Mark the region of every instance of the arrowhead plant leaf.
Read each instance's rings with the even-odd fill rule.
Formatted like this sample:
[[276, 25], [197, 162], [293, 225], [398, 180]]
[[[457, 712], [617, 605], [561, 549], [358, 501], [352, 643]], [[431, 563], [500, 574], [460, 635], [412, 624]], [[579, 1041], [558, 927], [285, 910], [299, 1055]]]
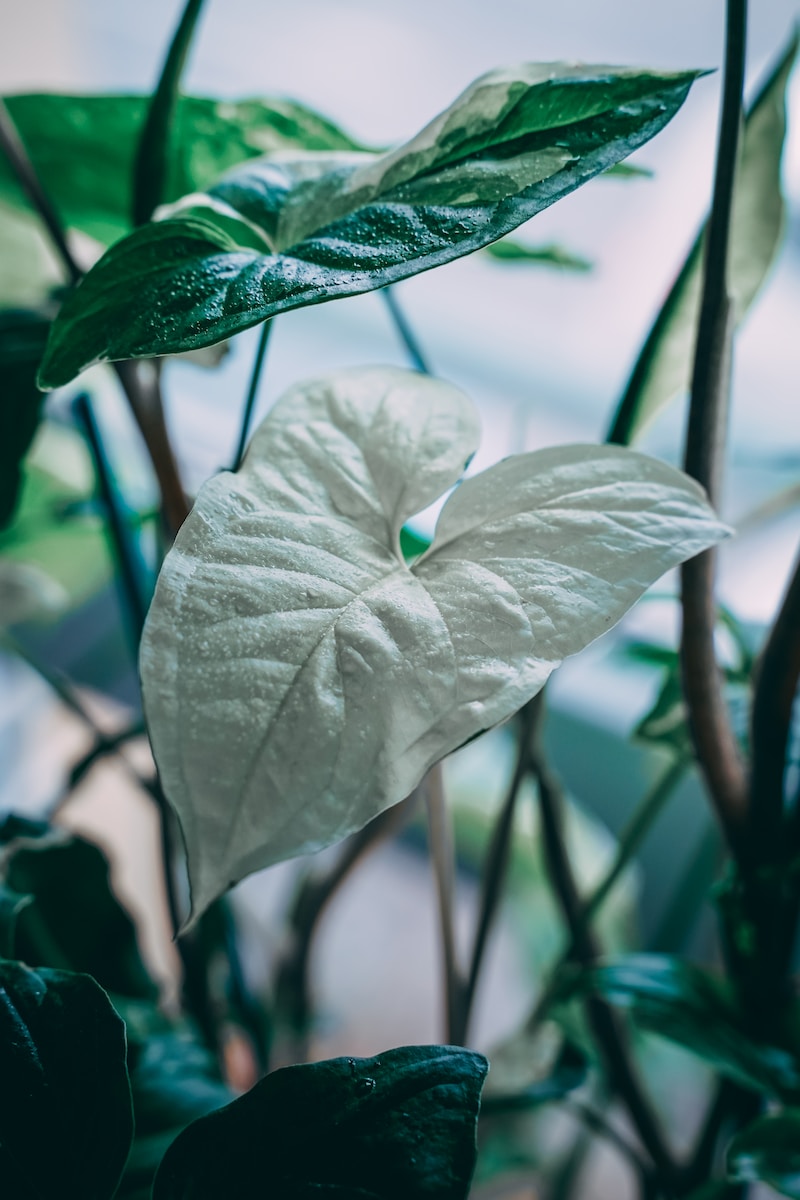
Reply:
[[65, 305], [56, 323], [41, 374], [42, 386], [60, 386], [95, 361], [160, 355], [212, 344], [285, 310], [381, 287], [452, 260], [493, 242], [642, 145], [665, 125], [684, 101], [697, 72], [662, 74], [633, 69], [552, 64], [527, 64], [482, 76], [411, 141], [385, 154], [322, 153], [275, 156], [242, 165], [205, 193], [190, 196], [167, 211], [164, 220], [145, 226], [110, 248]]
[[431, 765], [475, 735], [507, 719], [538, 691], [557, 664], [607, 630], [664, 571], [726, 536], [697, 486], [673, 467], [617, 447], [567, 446], [515, 456], [462, 483], [444, 505], [431, 548], [407, 566], [399, 542], [402, 525], [456, 483], [478, 443], [478, 418], [468, 398], [446, 383], [392, 368], [361, 368], [298, 386], [286, 393], [256, 432], [239, 474], [221, 473], [205, 484], [162, 569], [142, 641], [141, 670], [147, 719], [164, 789], [181, 822], [188, 853], [194, 918], [227, 887], [259, 867], [332, 844], [411, 792]]

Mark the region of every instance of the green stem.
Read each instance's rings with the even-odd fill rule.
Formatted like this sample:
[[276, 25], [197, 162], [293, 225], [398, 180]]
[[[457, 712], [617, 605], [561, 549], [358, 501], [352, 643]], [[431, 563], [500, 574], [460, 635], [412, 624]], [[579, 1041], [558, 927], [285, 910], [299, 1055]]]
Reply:
[[441, 764], [436, 764], [429, 772], [425, 784], [429, 837], [429, 847], [437, 893], [442, 956], [447, 1041], [452, 1044], [457, 1044], [458, 1035], [465, 1027], [464, 1011], [466, 991], [466, 981], [459, 964], [455, 932], [454, 901], [455, 877], [455, 854], [452, 824], [443, 789]]
[[273, 319], [268, 319], [262, 325], [246, 399], [243, 411], [240, 433], [231, 471], [238, 471], [242, 462], [249, 437], [253, 414], [273, 323]]
[[[691, 386], [691, 398], [684, 461], [685, 470], [705, 488], [713, 504], [719, 499], [727, 430], [733, 319], [734, 315], [727, 282], [731, 216], [741, 123], [746, 37], [747, 0], [727, 0], [726, 53], [721, 117], [712, 207], [706, 234], [704, 277]], [[714, 591], [716, 555], [712, 549], [686, 563], [682, 570], [682, 616], [681, 661], [689, 722], [698, 761], [725, 834], [738, 856], [747, 855], [745, 832], [747, 797], [745, 774], [725, 704], [722, 678], [717, 664], [714, 643], [716, 608]]]
[[156, 208], [165, 199], [169, 160], [169, 140], [178, 94], [179, 85], [202, 6], [204, 0], [187, 0], [185, 7], [169, 48], [159, 80], [149, 105], [139, 141], [134, 164], [132, 210], [133, 225], [138, 226], [147, 222]]
[[432, 373], [411, 326], [406, 317], [400, 304], [393, 286], [387, 286], [381, 290], [381, 294], [388, 309], [396, 329], [414, 368], [421, 373], [428, 375]]

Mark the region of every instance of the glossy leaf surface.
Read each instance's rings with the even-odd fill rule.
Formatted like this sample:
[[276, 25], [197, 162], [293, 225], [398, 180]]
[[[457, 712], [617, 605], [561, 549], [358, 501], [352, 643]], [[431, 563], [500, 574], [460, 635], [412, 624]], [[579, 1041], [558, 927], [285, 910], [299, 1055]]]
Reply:
[[218, 475], [205, 484], [163, 567], [144, 633], [140, 663], [148, 724], [164, 788], [181, 821], [189, 857], [194, 916], [226, 887], [261, 866], [331, 844], [409, 794], [432, 764], [483, 730], [508, 718], [539, 690], [556, 664], [607, 630], [663, 571], [726, 536], [695, 484], [669, 466], [630, 451], [594, 446], [563, 447], [512, 457], [461, 484], [443, 508], [431, 549], [407, 566], [398, 542], [402, 525], [456, 482], [478, 443], [478, 417], [466, 396], [440, 381], [387, 367], [343, 372], [294, 388], [280, 400], [254, 436], [240, 473]]
[[658, 74], [619, 68], [526, 64], [484, 75], [410, 142], [384, 155], [284, 156], [246, 165], [201, 196], [190, 196], [163, 221], [142, 228], [112, 248], [85, 279], [61, 312], [41, 375], [46, 386], [57, 386], [98, 360], [157, 355], [207, 345], [288, 309], [379, 288], [468, 253], [496, 240], [630, 153], [662, 128], [683, 102], [696, 73]]
[[[743, 319], [755, 298], [777, 253], [783, 229], [785, 207], [781, 189], [781, 162], [786, 130], [786, 89], [798, 48], [798, 40], [795, 34], [746, 115], [733, 204], [729, 258], [729, 283], [737, 320]], [[689, 387], [702, 280], [704, 234], [701, 230], [645, 342], [611, 427], [607, 440], [629, 445], [674, 397]]]
[[3, 1195], [16, 1200], [39, 1200], [43, 1197], [79, 1197], [83, 1200], [111, 1200], [127, 1157], [133, 1131], [131, 1100], [125, 1061], [125, 1028], [102, 989], [88, 976], [44, 969], [34, 970], [18, 962], [0, 961], [0, 1185]]
[[[44, 187], [65, 225], [83, 232], [107, 245], [131, 231], [131, 186], [135, 153], [149, 103], [148, 95], [95, 95], [19, 94], [4, 98]], [[182, 95], [177, 100], [169, 144], [169, 160], [164, 195], [168, 201], [211, 185], [224, 171], [241, 162], [270, 152], [302, 149], [314, 151], [351, 150], [363, 148], [327, 120], [304, 105], [281, 99], [220, 100]], [[0, 155], [0, 201], [28, 213], [30, 205], [4, 158]]]
[[788, 1108], [760, 1119], [735, 1137], [729, 1148], [727, 1158], [729, 1175], [737, 1182], [764, 1182], [782, 1195], [800, 1200], [800, 1109]]
[[675, 1042], [698, 1055], [719, 1071], [747, 1087], [777, 1095], [800, 1086], [800, 1071], [791, 1056], [780, 1048], [759, 1044], [747, 1037], [737, 1009], [723, 988], [710, 976], [691, 964], [664, 956], [640, 954], [609, 961], [589, 969], [566, 968], [563, 973], [563, 998], [590, 993], [601, 995], [611, 1003], [629, 1010], [635, 1024]]
[[194, 1123], [179, 1137], [168, 1152], [156, 1179], [152, 1200], [214, 1200], [262, 1195], [282, 1200], [410, 1200], [465, 1200], [474, 1167], [476, 1128], [481, 1089], [488, 1065], [482, 1056], [461, 1048], [426, 1046], [396, 1048], [369, 1060], [342, 1058], [275, 1071], [226, 1108]]

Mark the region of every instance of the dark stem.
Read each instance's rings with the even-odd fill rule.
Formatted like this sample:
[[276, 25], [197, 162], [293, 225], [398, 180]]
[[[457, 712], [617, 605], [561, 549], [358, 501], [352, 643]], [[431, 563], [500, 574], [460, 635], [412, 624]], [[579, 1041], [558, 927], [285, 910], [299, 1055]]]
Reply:
[[345, 842], [334, 865], [323, 875], [309, 874], [303, 881], [288, 918], [289, 939], [287, 949], [276, 973], [274, 989], [276, 1016], [287, 1021], [294, 1037], [293, 1057], [297, 1062], [307, 1058], [309, 1029], [311, 1024], [312, 1012], [309, 972], [313, 942], [321, 918], [328, 905], [355, 867], [372, 850], [399, 830], [409, 817], [417, 801], [417, 794], [413, 793], [405, 801], [383, 812]]
[[143, 438], [156, 476], [160, 492], [162, 516], [170, 543], [189, 513], [190, 506], [185, 494], [166, 425], [160, 381], [160, 363], [156, 361], [137, 362], [125, 361], [112, 364]]
[[126, 742], [145, 735], [146, 730], [143, 721], [138, 721], [113, 734], [101, 734], [95, 737], [94, 745], [75, 763], [70, 772], [68, 783], [67, 796], [80, 784], [86, 775], [94, 766], [98, 762], [109, 755], [114, 754]]
[[602, 1137], [617, 1149], [618, 1151], [635, 1170], [641, 1178], [647, 1178], [651, 1173], [649, 1165], [643, 1161], [637, 1150], [617, 1131], [603, 1113], [584, 1101], [574, 1097], [566, 1097], [559, 1101], [560, 1106], [569, 1112], [592, 1132]]
[[474, 1001], [489, 935], [496, 916], [507, 874], [513, 837], [514, 821], [520, 790], [528, 772], [528, 741], [530, 734], [528, 722], [523, 722], [518, 731], [518, 752], [513, 776], [494, 829], [487, 855], [482, 879], [478, 918], [465, 988], [461, 1013], [462, 1025], [452, 1031], [454, 1044], [465, 1044]]
[[133, 656], [135, 663], [147, 610], [143, 581], [144, 565], [134, 544], [108, 459], [102, 435], [89, 396], [81, 392], [73, 401], [73, 409], [88, 444], [108, 525], [113, 554], [121, 583], [123, 610], [126, 614]]
[[758, 860], [773, 862], [794, 851], [794, 846], [781, 844], [780, 834], [784, 805], [784, 781], [794, 702], [800, 676], [800, 558], [794, 572], [761, 656], [755, 678], [751, 733], [752, 756], [750, 794], [750, 836], [759, 841]]
[[380, 292], [386, 304], [394, 324], [411, 362], [415, 369], [421, 373], [428, 375], [432, 373], [414, 333], [401, 307], [393, 286], [387, 286]]
[[[741, 124], [746, 35], [746, 0], [727, 0], [725, 72], [713, 198], [706, 236], [703, 288], [691, 385], [691, 396], [684, 462], [685, 470], [705, 488], [713, 504], [719, 500], [727, 431], [732, 335], [734, 313], [728, 290], [727, 271], [732, 204]], [[747, 808], [746, 776], [725, 705], [722, 677], [717, 664], [714, 643], [716, 608], [714, 592], [716, 554], [711, 549], [685, 564], [682, 570], [682, 622], [681, 655], [684, 692], [696, 755], [713, 803], [730, 844], [739, 856], [747, 853], [745, 827]]]
[[134, 162], [132, 216], [134, 227], [147, 222], [155, 209], [165, 198], [169, 161], [168, 146], [180, 81], [199, 15], [204, 0], [188, 0], [169, 48], [159, 80], [150, 102], [140, 137]]
[[54, 207], [43, 189], [35, 169], [4, 101], [0, 97], [0, 146], [17, 178], [44, 224], [53, 243], [66, 269], [71, 284], [78, 283], [83, 273], [76, 261], [67, 242], [64, 230]]
[[[542, 736], [543, 698], [541, 693], [529, 703], [533, 709], [530, 766], [538, 784], [542, 839], [546, 866], [552, 888], [559, 903], [575, 948], [574, 959], [587, 966], [600, 956], [601, 949], [591, 928], [583, 925], [581, 900], [567, 852], [563, 821], [564, 800], [560, 785], [550, 769], [544, 750]], [[601, 1000], [593, 998], [587, 1001], [586, 1008], [590, 1026], [606, 1067], [610, 1085], [626, 1106], [643, 1145], [661, 1178], [667, 1183], [675, 1178], [676, 1169], [647, 1096], [643, 1091], [630, 1058], [624, 1030], [616, 1014]]]
[[242, 462], [249, 437], [253, 414], [269, 340], [272, 328], [273, 319], [269, 319], [262, 324], [247, 395], [243, 411], [239, 437], [231, 471], [238, 471]]
[[467, 1026], [464, 1015], [466, 992], [466, 980], [459, 963], [456, 941], [454, 907], [455, 873], [455, 851], [451, 816], [447, 809], [442, 780], [442, 768], [440, 762], [429, 771], [425, 784], [429, 839], [429, 851], [436, 885], [441, 943], [445, 1010], [446, 1039], [451, 1044], [458, 1044], [458, 1034]]

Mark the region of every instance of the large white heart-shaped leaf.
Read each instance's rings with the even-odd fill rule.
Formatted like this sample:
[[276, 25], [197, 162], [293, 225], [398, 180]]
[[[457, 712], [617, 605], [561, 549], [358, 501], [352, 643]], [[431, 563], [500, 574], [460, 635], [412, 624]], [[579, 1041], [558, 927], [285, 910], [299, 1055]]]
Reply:
[[221, 473], [205, 484], [162, 569], [143, 639], [141, 665], [146, 714], [164, 788], [181, 821], [189, 858], [194, 916], [232, 883], [262, 866], [331, 844], [406, 796], [433, 763], [471, 737], [509, 717], [540, 688], [556, 665], [613, 625], [661, 573], [726, 536], [697, 486], [673, 467], [620, 447], [568, 446], [511, 457], [461, 484], [443, 508], [431, 549], [409, 566], [399, 550], [400, 526], [458, 480], [478, 441], [478, 421], [470, 400], [445, 383], [396, 369], [368, 368], [338, 373], [291, 389], [276, 405], [255, 435], [240, 473]]

